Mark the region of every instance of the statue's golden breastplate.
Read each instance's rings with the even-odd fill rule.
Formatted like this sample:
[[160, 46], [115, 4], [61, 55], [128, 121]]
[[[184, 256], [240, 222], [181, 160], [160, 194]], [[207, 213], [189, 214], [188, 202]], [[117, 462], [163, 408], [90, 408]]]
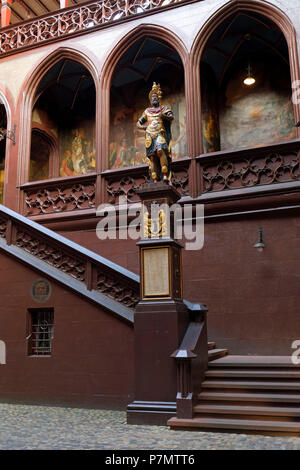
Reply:
[[148, 132], [152, 137], [156, 137], [159, 133], [164, 132], [165, 132], [165, 129], [161, 115], [161, 112], [155, 113], [150, 113], [146, 111], [147, 119], [147, 127], [146, 132]]

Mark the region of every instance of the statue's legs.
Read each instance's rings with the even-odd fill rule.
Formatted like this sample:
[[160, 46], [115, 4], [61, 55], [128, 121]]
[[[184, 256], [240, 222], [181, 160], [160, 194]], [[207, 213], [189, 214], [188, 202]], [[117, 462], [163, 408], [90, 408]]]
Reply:
[[152, 178], [154, 182], [157, 182], [158, 175], [159, 169], [158, 164], [158, 160], [156, 156], [157, 155], [152, 155], [148, 158], [150, 158], [150, 170]]
[[161, 171], [163, 175], [163, 180], [168, 180], [168, 159], [166, 154], [164, 150], [162, 149], [161, 149], [157, 151], [160, 161]]

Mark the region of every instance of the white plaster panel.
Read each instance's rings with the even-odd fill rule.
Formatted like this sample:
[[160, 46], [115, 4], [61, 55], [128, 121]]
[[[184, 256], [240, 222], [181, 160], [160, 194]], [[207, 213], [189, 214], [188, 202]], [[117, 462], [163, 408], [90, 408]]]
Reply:
[[0, 61], [0, 79], [6, 86], [9, 90], [15, 102], [16, 103], [21, 87], [23, 83], [28, 72], [34, 65], [44, 54], [44, 52], [40, 50], [34, 50], [29, 54], [20, 56], [11, 56], [5, 59]]

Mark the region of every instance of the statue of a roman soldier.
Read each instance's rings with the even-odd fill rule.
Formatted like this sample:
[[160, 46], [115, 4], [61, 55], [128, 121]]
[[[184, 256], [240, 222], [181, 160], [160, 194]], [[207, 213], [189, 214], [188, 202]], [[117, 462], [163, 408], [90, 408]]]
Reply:
[[161, 104], [162, 92], [159, 84], [154, 83], [152, 89], [149, 94], [149, 99], [151, 106], [144, 111], [137, 124], [138, 128], [146, 131], [145, 140], [146, 154], [150, 161], [149, 167], [150, 169], [150, 178], [153, 182], [162, 181], [166, 181], [167, 182], [171, 180], [171, 171], [170, 167], [171, 161], [170, 151], [171, 131], [171, 122], [173, 119], [173, 114], [170, 108]]

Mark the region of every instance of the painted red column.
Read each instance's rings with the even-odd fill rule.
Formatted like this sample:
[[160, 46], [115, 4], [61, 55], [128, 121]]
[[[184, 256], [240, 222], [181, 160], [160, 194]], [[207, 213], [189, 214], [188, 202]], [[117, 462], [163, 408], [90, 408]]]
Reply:
[[11, 14], [11, 8], [10, 6], [13, 2], [13, 0], [2, 0], [1, 9], [1, 27], [4, 27], [9, 25], [10, 24]]
[[69, 0], [60, 0], [60, 8], [65, 8], [69, 6]]

